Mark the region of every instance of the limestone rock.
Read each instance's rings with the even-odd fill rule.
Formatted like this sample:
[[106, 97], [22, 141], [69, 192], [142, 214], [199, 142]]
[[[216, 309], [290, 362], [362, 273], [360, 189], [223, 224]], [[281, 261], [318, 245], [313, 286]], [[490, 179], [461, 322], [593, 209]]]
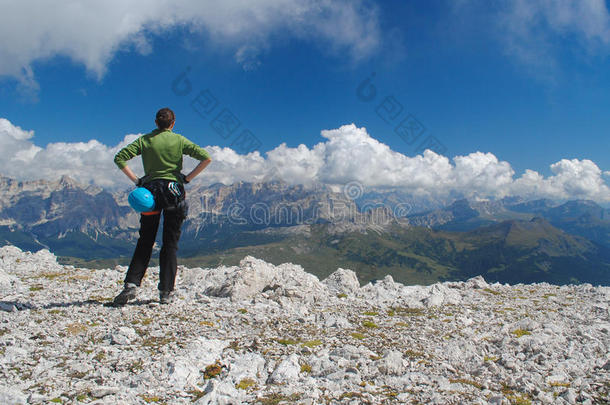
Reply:
[[149, 269], [136, 301], [118, 309], [102, 306], [119, 291], [125, 269], [80, 269], [60, 265], [50, 252], [28, 253], [10, 246], [0, 248], [0, 284], [11, 290], [0, 301], [8, 311], [0, 311], [0, 403], [14, 404], [89, 401], [93, 404], [170, 403], [174, 404], [301, 403], [385, 403], [390, 402], [504, 404], [521, 400], [536, 403], [595, 403], [610, 396], [610, 330], [609, 287], [585, 285], [489, 285], [481, 278], [422, 286], [405, 286], [387, 277], [359, 288], [354, 273], [340, 269], [322, 282], [293, 264], [273, 265], [248, 256], [238, 266], [209, 269], [179, 267], [175, 302], [170, 305], [157, 305], [157, 266]]
[[329, 289], [332, 293], [337, 294], [346, 294], [348, 295], [353, 294], [360, 289], [360, 284], [357, 278], [356, 273], [350, 270], [339, 268], [325, 279], [324, 278], [323, 282]]
[[277, 384], [294, 382], [298, 379], [300, 370], [300, 366], [298, 361], [298, 357], [296, 354], [292, 354], [283, 360], [277, 367], [270, 377], [270, 381]]

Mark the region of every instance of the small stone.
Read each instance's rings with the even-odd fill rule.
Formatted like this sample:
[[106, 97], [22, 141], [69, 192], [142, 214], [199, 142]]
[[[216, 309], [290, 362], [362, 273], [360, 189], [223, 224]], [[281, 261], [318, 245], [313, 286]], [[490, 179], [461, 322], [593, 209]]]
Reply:
[[466, 288], [482, 289], [489, 288], [489, 285], [482, 276], [476, 276], [476, 277], [468, 279], [465, 283]]
[[401, 352], [395, 351], [390, 351], [384, 355], [382, 359], [377, 362], [377, 366], [380, 372], [384, 374], [391, 375], [399, 375], [405, 370], [404, 363]]
[[91, 389], [90, 394], [95, 398], [102, 398], [109, 395], [113, 395], [119, 392], [121, 390], [117, 387], [103, 386], [98, 386], [96, 387]]
[[574, 390], [570, 388], [568, 388], [560, 397], [570, 404], [575, 404], [576, 402], [576, 394]]
[[133, 328], [127, 327], [119, 327], [117, 331], [113, 332], [111, 335], [111, 343], [118, 345], [127, 345], [131, 344], [135, 340], [136, 340], [138, 336], [136, 332]]
[[321, 282], [326, 285], [333, 294], [344, 294], [348, 295], [353, 294], [360, 289], [360, 284], [354, 271], [339, 268], [325, 279]]
[[493, 396], [489, 398], [489, 402], [487, 402], [491, 405], [502, 405], [504, 401], [504, 397], [499, 395], [495, 396]]
[[0, 302], [0, 310], [7, 312], [17, 312], [18, 310], [15, 304], [14, 304], [10, 302]]
[[231, 382], [225, 381], [219, 381], [215, 379], [211, 379], [205, 388], [205, 395], [195, 402], [195, 404], [200, 405], [242, 405], [242, 398], [243, 394], [239, 392]]
[[0, 403], [8, 405], [25, 405], [27, 402], [27, 398], [21, 391], [7, 387], [0, 386]]
[[298, 361], [298, 357], [295, 353], [286, 358], [279, 364], [270, 377], [270, 381], [277, 384], [293, 382], [298, 379], [300, 370], [300, 366]]

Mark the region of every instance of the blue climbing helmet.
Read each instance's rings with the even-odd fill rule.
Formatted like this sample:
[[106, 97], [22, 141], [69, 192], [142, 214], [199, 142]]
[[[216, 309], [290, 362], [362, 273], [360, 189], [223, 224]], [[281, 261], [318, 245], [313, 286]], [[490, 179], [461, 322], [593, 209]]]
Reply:
[[131, 207], [135, 210], [139, 212], [146, 212], [154, 210], [155, 203], [154, 198], [151, 192], [147, 189], [143, 187], [138, 187], [131, 192], [128, 197], [128, 201]]

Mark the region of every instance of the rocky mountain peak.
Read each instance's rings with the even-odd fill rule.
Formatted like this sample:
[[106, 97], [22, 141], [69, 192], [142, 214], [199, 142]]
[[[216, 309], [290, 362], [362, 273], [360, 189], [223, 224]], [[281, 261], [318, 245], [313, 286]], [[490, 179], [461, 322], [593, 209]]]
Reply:
[[58, 182], [60, 187], [67, 188], [80, 188], [80, 185], [74, 179], [67, 175], [62, 175]]

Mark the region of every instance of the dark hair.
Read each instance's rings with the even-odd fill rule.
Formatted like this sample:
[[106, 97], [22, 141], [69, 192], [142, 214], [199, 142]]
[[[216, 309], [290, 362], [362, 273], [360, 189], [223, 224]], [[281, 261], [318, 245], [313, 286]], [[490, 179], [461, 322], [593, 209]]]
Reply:
[[175, 120], [175, 114], [171, 109], [166, 107], [159, 110], [156, 114], [156, 122], [159, 129], [168, 129]]

